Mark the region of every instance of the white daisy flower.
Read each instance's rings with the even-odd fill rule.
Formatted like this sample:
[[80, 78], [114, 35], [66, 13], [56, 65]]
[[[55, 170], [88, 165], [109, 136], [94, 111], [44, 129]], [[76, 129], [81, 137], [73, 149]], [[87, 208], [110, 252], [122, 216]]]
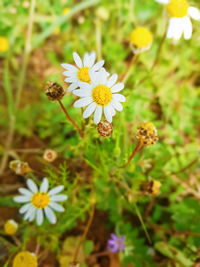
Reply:
[[182, 37], [180, 36], [184, 35], [184, 39], [187, 40], [191, 39], [192, 33], [192, 24], [190, 18], [190, 17], [196, 20], [200, 20], [200, 12], [197, 8], [193, 7], [190, 7], [187, 1], [188, 0], [156, 0], [157, 2], [168, 5], [167, 6], [167, 11], [170, 17], [167, 33], [167, 38], [172, 39], [175, 41], [177, 41]]
[[28, 189], [24, 188], [19, 188], [18, 190], [21, 194], [21, 196], [18, 196], [14, 197], [14, 201], [20, 203], [26, 203], [20, 208], [19, 213], [24, 214], [24, 219], [28, 221], [33, 221], [36, 217], [36, 221], [37, 225], [41, 225], [43, 221], [44, 215], [46, 216], [50, 223], [55, 224], [56, 222], [56, 218], [55, 214], [53, 210], [60, 212], [61, 212], [65, 211], [63, 207], [56, 202], [61, 201], [67, 200], [67, 196], [62, 194], [57, 194], [59, 193], [64, 189], [63, 185], [58, 186], [48, 191], [49, 183], [47, 178], [44, 178], [41, 185], [39, 189], [35, 183], [32, 179], [28, 179], [27, 181], [27, 185]]
[[73, 65], [64, 63], [60, 65], [67, 70], [62, 73], [67, 77], [64, 82], [70, 83], [72, 84], [68, 87], [68, 91], [72, 91], [78, 88], [80, 83], [81, 82], [90, 83], [91, 81], [89, 74], [89, 70], [95, 72], [100, 70], [104, 64], [104, 60], [102, 60], [94, 64], [96, 59], [96, 52], [86, 53], [84, 55], [83, 62], [81, 59], [79, 55], [75, 52], [74, 51], [73, 56], [73, 57], [77, 67]]
[[90, 74], [91, 82], [90, 84], [86, 83], [80, 83], [80, 89], [74, 91], [73, 93], [81, 98], [74, 103], [74, 107], [83, 107], [87, 106], [83, 113], [83, 118], [88, 118], [94, 111], [94, 123], [97, 124], [100, 122], [102, 116], [102, 112], [104, 112], [105, 117], [108, 122], [112, 123], [112, 117], [116, 114], [115, 110], [122, 111], [123, 108], [120, 102], [125, 102], [125, 97], [119, 93], [124, 87], [124, 83], [116, 83], [118, 76], [117, 74], [113, 74], [109, 79], [106, 72], [103, 68], [99, 72], [94, 74], [91, 70]]

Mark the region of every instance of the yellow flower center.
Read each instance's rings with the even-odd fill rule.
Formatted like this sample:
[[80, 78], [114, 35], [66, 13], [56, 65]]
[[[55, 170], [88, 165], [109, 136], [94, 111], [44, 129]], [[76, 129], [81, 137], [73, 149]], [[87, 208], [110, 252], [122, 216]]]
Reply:
[[3, 36], [0, 36], [0, 52], [6, 52], [8, 50], [9, 46], [8, 39]]
[[139, 27], [135, 29], [131, 32], [130, 39], [130, 43], [136, 47], [139, 48], [143, 48], [147, 47], [151, 44], [153, 40], [153, 36], [151, 32], [147, 29], [143, 27]]
[[147, 146], [152, 145], [158, 140], [156, 128], [154, 126], [152, 122], [144, 122], [139, 125], [138, 127], [138, 131], [137, 129], [136, 137], [140, 140], [141, 144], [145, 145]]
[[93, 89], [92, 93], [92, 97], [94, 102], [98, 105], [105, 106], [111, 101], [112, 97], [112, 93], [110, 89], [110, 88], [105, 85], [98, 85]]
[[36, 267], [38, 266], [37, 259], [36, 257], [29, 252], [27, 251], [23, 251], [25, 252], [21, 252], [16, 255], [13, 262], [13, 266], [11, 267]]
[[38, 192], [39, 193], [35, 193], [33, 196], [31, 201], [34, 206], [39, 209], [43, 209], [43, 208], [47, 207], [50, 201], [50, 195], [49, 197], [48, 193], [44, 193]]
[[18, 224], [12, 220], [8, 220], [5, 224], [4, 226], [4, 230], [6, 234], [11, 235], [15, 234], [18, 228]]
[[176, 17], [180, 18], [186, 16], [187, 16], [188, 12], [189, 5], [187, 1], [188, 0], [172, 0], [167, 4], [167, 8], [168, 14], [172, 17]]
[[78, 76], [79, 80], [83, 82], [90, 83], [91, 81], [89, 74], [89, 67], [83, 67], [79, 69], [78, 72]]

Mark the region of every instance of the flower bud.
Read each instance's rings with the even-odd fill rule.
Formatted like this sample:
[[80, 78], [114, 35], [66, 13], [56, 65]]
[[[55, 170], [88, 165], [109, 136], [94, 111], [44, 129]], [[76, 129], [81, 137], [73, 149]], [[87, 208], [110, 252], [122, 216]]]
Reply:
[[57, 100], [61, 100], [63, 97], [65, 93], [65, 92], [62, 86], [61, 86], [55, 82], [51, 81], [48, 81], [46, 84], [45, 89], [45, 93], [49, 100], [53, 101]]
[[13, 235], [17, 232], [18, 228], [18, 224], [13, 220], [7, 220], [5, 224], [4, 225], [4, 230], [7, 235]]
[[58, 155], [56, 151], [50, 149], [46, 149], [48, 150], [45, 150], [43, 155], [43, 159], [48, 162], [52, 162], [56, 159]]
[[109, 123], [106, 119], [103, 123], [102, 121], [98, 123], [97, 128], [97, 129], [99, 133], [102, 137], [107, 137], [111, 135], [113, 131], [113, 127], [111, 123]]
[[35, 255], [34, 254], [29, 252], [30, 251], [22, 251], [24, 252], [19, 252], [15, 257], [13, 261], [13, 267], [38, 267], [37, 259]]

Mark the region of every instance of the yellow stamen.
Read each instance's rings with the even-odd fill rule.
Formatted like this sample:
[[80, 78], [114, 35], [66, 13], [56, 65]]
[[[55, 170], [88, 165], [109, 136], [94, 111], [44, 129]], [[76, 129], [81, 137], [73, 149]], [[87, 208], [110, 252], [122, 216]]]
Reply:
[[16, 255], [13, 262], [13, 267], [37, 267], [38, 265], [36, 256], [35, 256], [29, 252], [27, 251], [23, 251], [25, 252], [21, 252]]
[[6, 52], [9, 48], [9, 46], [8, 39], [3, 36], [0, 36], [0, 52]]
[[187, 1], [188, 0], [172, 0], [167, 4], [167, 8], [168, 14], [172, 17], [176, 17], [180, 18], [186, 16], [187, 16], [188, 12], [189, 5]]
[[94, 102], [98, 105], [105, 106], [111, 101], [112, 97], [112, 93], [110, 89], [110, 88], [105, 85], [98, 85], [93, 89], [92, 93], [92, 97]]
[[80, 81], [88, 83], [92, 82], [91, 81], [89, 74], [89, 67], [83, 67], [78, 70], [78, 74], [77, 74]]
[[144, 48], [150, 46], [153, 40], [153, 36], [151, 32], [147, 29], [143, 27], [139, 27], [135, 29], [131, 32], [130, 39], [130, 43], [136, 47], [139, 48]]
[[35, 193], [33, 196], [31, 201], [34, 206], [39, 209], [43, 209], [43, 208], [47, 207], [50, 201], [50, 195], [49, 197], [48, 193], [44, 193], [38, 192], [39, 193]]

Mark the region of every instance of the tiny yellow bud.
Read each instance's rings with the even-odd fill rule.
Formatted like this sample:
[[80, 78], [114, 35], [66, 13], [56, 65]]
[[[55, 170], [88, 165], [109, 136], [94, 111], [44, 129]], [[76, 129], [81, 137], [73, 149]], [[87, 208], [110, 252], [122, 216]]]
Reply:
[[161, 183], [159, 181], [155, 180], [151, 180], [146, 182], [145, 182], [141, 184], [141, 190], [145, 192], [144, 193], [148, 195], [152, 195], [157, 196], [160, 192]]
[[62, 14], [65, 15], [69, 13], [70, 12], [70, 8], [65, 8], [62, 10]]
[[130, 43], [133, 48], [133, 49], [135, 53], [139, 53], [148, 50], [150, 48], [153, 41], [153, 36], [151, 32], [147, 29], [144, 27], [137, 27], [131, 32], [130, 37]]
[[7, 38], [3, 36], [0, 36], [0, 52], [4, 52], [8, 51], [9, 47], [9, 43]]
[[153, 124], [154, 123], [148, 122], [142, 122], [138, 127], [138, 129], [136, 133], [136, 138], [139, 139], [139, 140], [142, 145], [149, 146], [154, 144], [158, 139], [157, 135], [157, 131]]
[[13, 235], [17, 232], [18, 228], [18, 224], [13, 220], [7, 220], [5, 224], [4, 225], [4, 229], [5, 233], [9, 235]]
[[21, 252], [16, 255], [13, 261], [13, 266], [11, 267], [38, 267], [37, 259], [35, 255], [34, 254], [29, 252], [30, 251], [23, 251], [25, 252]]

